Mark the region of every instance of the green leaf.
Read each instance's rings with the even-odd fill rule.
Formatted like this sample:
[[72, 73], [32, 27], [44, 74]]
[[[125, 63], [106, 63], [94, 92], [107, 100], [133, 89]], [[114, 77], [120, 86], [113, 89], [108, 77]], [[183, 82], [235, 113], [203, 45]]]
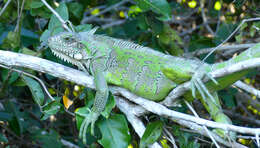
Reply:
[[50, 116], [55, 114], [62, 108], [62, 104], [60, 103], [59, 102], [60, 98], [59, 98], [54, 101], [52, 101], [48, 103], [45, 105], [44, 106], [42, 109], [43, 115], [41, 118], [41, 120], [45, 120]]
[[51, 35], [51, 31], [47, 29], [41, 34], [40, 41], [41, 42], [46, 42], [46, 44], [48, 39]]
[[95, 93], [97, 93], [93, 90], [94, 89], [84, 88], [83, 92], [80, 97], [80, 99], [84, 98], [85, 100], [84, 99], [85, 105], [86, 106], [89, 108], [91, 108], [92, 104], [93, 105], [95, 98]]
[[1, 133], [0, 134], [0, 142], [8, 143], [6, 142], [8, 142], [8, 138], [7, 140], [6, 136]]
[[13, 118], [9, 121], [9, 125], [13, 132], [14, 131], [17, 135], [21, 135], [22, 131], [23, 131], [22, 126], [20, 122], [19, 117], [15, 116], [13, 116]]
[[0, 121], [8, 121], [12, 119], [12, 115], [9, 113], [4, 112], [0, 112]]
[[18, 111], [19, 113], [18, 108], [14, 103], [9, 100], [3, 104], [6, 112], [10, 113], [12, 116], [8, 123], [11, 130], [15, 133], [20, 136], [23, 131], [23, 127], [21, 123], [22, 118], [23, 119], [20, 115], [19, 117]]
[[44, 94], [41, 87], [39, 83], [33, 79], [29, 77], [23, 75], [21, 76], [22, 78], [29, 88], [33, 96], [34, 101], [40, 106], [42, 106], [44, 102]]
[[183, 49], [178, 46], [178, 44], [180, 45], [184, 44], [183, 43], [181, 39], [178, 35], [179, 34], [168, 25], [165, 24], [164, 23], [162, 32], [158, 35], [158, 40], [161, 47], [167, 51], [172, 55], [177, 56], [181, 56], [183, 53]]
[[136, 1], [138, 6], [144, 11], [151, 10], [156, 13], [159, 14], [163, 15], [164, 16], [159, 19], [166, 21], [171, 19], [171, 9], [169, 3], [168, 4], [167, 0], [134, 0]]
[[249, 24], [245, 23], [240, 27], [240, 31], [243, 31], [248, 25]]
[[40, 1], [32, 1], [30, 5], [31, 8], [39, 8], [43, 6], [44, 4]]
[[49, 132], [48, 132], [44, 130], [40, 129], [41, 130], [33, 131], [32, 132], [31, 136], [33, 140], [33, 141], [37, 141], [37, 143], [39, 142], [42, 148], [51, 148], [53, 147], [58, 148], [62, 148], [62, 143], [60, 141], [60, 137], [58, 133], [54, 130], [52, 129], [51, 128]]
[[145, 148], [149, 145], [152, 144], [157, 141], [157, 140], [161, 135], [163, 127], [163, 123], [160, 121], [155, 121], [157, 122], [153, 122], [148, 124], [144, 133], [141, 139], [140, 144], [140, 148]]
[[83, 5], [77, 2], [72, 2], [74, 3], [70, 3], [68, 6], [70, 13], [71, 13], [77, 18], [81, 18], [82, 15], [81, 15], [83, 11]]
[[108, 148], [122, 148], [127, 147], [130, 141], [130, 136], [129, 131], [125, 117], [123, 115], [115, 114], [116, 115], [111, 115], [108, 119], [104, 119], [101, 121], [97, 123], [98, 127], [99, 127], [102, 134], [102, 139], [98, 141], [103, 147]]
[[237, 94], [237, 90], [233, 88], [228, 88], [230, 89], [227, 89], [219, 91], [219, 95], [220, 95], [223, 102], [227, 107], [231, 108], [236, 106], [235, 97], [236, 92]]
[[34, 8], [30, 9], [30, 12], [31, 16], [38, 16], [48, 19], [50, 18], [52, 14], [50, 10], [46, 7], [40, 7], [38, 8]]
[[79, 130], [82, 123], [84, 119], [85, 118], [79, 115], [82, 114], [88, 114], [90, 109], [86, 106], [84, 107], [78, 108], [75, 110], [76, 122], [76, 126], [78, 130]]
[[[51, 17], [50, 21], [48, 25], [48, 29], [52, 32], [56, 32], [53, 30], [59, 29], [57, 28], [62, 28], [62, 25], [58, 18], [53, 14]], [[61, 3], [58, 8], [55, 9], [58, 14], [60, 15], [63, 20], [67, 21], [69, 18], [68, 10], [66, 5], [64, 4], [66, 3]]]
[[238, 43], [242, 43], [243, 35], [241, 32], [240, 34], [235, 36], [235, 38]]
[[233, 31], [235, 29], [236, 25], [232, 24], [228, 24], [224, 23], [223, 24], [222, 23], [216, 33], [216, 38], [214, 39], [216, 44], [218, 44], [225, 40]]
[[[200, 49], [212, 47], [216, 46], [215, 42], [214, 44], [211, 38], [204, 37], [198, 36], [194, 36], [191, 40], [190, 44], [189, 45], [189, 51], [191, 52], [196, 50], [200, 50]], [[215, 58], [214, 53], [206, 59], [206, 62], [210, 63], [214, 63], [215, 62]], [[200, 59], [202, 59], [207, 55], [205, 54], [201, 55], [200, 54]]]
[[3, 41], [3, 48], [16, 48], [20, 46], [20, 35], [19, 33], [10, 31], [7, 36]]
[[36, 56], [36, 55], [39, 56], [41, 55], [36, 52], [30, 49], [26, 48], [22, 48], [21, 51], [21, 53], [29, 55]]
[[108, 100], [108, 101], [105, 108], [103, 112], [100, 113], [106, 118], [108, 118], [112, 110], [115, 106], [116, 105], [115, 100], [112, 94], [110, 93]]
[[[16, 72], [11, 72], [11, 74], [9, 78], [8, 79], [8, 85], [12, 84], [19, 78], [19, 74]], [[9, 72], [10, 72], [10, 70], [4, 69], [2, 70], [1, 71], [1, 75], [3, 80], [6, 80]]]
[[201, 145], [197, 143], [197, 140], [193, 140], [195, 139], [192, 137], [197, 137], [197, 135], [188, 133], [181, 131], [179, 126], [173, 126], [173, 133], [172, 131], [173, 135], [174, 135], [178, 137], [178, 141], [179, 141], [180, 148], [199, 148], [200, 146]]

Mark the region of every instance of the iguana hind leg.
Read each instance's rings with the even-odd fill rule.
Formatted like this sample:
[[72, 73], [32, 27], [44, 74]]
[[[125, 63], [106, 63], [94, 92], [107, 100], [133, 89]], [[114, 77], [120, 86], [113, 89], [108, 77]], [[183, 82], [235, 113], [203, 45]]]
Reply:
[[205, 85], [202, 80], [205, 76], [209, 78], [211, 80], [217, 85], [218, 85], [218, 83], [209, 73], [206, 69], [207, 67], [208, 69], [208, 65], [204, 66], [203, 64], [201, 67], [197, 69], [195, 73], [193, 75], [190, 82], [191, 82], [191, 86], [189, 87], [191, 87], [192, 95], [195, 99], [196, 97], [196, 90], [198, 90], [203, 100], [206, 100], [206, 98], [210, 98], [212, 102], [216, 104], [217, 106], [217, 102], [215, 102], [216, 100], [210, 92]]
[[[204, 99], [203, 100], [201, 96], [198, 97], [199, 99], [202, 103], [213, 119], [214, 120], [217, 122], [229, 124], [232, 124], [232, 122], [223, 112], [220, 103], [219, 98], [217, 94], [217, 92], [211, 92], [213, 99], [214, 97], [214, 102], [210, 99], [208, 98]], [[234, 132], [231, 132], [225, 131], [221, 129], [215, 129], [214, 131], [219, 135], [224, 138], [229, 137], [227, 138], [235, 139], [236, 135]]]

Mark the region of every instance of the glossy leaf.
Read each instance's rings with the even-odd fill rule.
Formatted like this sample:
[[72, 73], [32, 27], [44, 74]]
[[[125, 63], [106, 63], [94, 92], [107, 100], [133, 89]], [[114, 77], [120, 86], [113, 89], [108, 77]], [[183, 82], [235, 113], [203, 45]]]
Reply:
[[84, 119], [85, 118], [79, 115], [82, 114], [88, 114], [90, 109], [89, 108], [85, 106], [85, 107], [78, 108], [75, 110], [76, 122], [76, 126], [78, 130], [79, 130], [82, 123]]
[[41, 120], [45, 120], [46, 119], [50, 116], [55, 114], [61, 109], [62, 105], [62, 104], [59, 103], [60, 98], [56, 99], [58, 100], [52, 101], [50, 102], [45, 105], [44, 106], [42, 109], [43, 114], [41, 118]]
[[29, 77], [23, 75], [21, 76], [22, 78], [29, 88], [33, 96], [34, 101], [40, 106], [42, 106], [44, 102], [44, 94], [42, 89], [39, 83], [35, 80]]
[[98, 127], [99, 127], [102, 134], [102, 139], [98, 141], [103, 147], [108, 148], [120, 148], [127, 147], [130, 141], [130, 138], [129, 131], [126, 119], [123, 115], [115, 114], [106, 119], [101, 120], [103, 121], [98, 122]]
[[156, 13], [159, 14], [163, 15], [164, 16], [160, 18], [165, 21], [167, 20], [170, 20], [171, 18], [171, 9], [169, 3], [168, 4], [167, 0], [135, 0], [140, 8], [144, 11], [151, 10]]
[[[52, 33], [52, 35], [57, 33], [63, 31], [61, 22], [59, 21], [57, 17], [53, 14], [51, 17], [50, 21], [48, 25], [48, 31], [49, 29]], [[69, 17], [68, 11], [67, 7], [65, 3], [61, 3], [58, 8], [55, 9], [58, 14], [60, 15], [63, 20], [67, 21]]]
[[7, 121], [11, 120], [12, 116], [10, 113], [2, 112], [1, 110], [0, 115], [0, 121]]
[[7, 140], [6, 136], [1, 133], [0, 134], [0, 142], [8, 143], [6, 142], [8, 142], [8, 138]]
[[163, 127], [163, 123], [160, 121], [155, 121], [157, 122], [153, 122], [148, 124], [144, 133], [141, 139], [140, 144], [140, 148], [145, 148], [149, 145], [152, 144], [158, 140], [158, 139], [161, 135]]
[[31, 8], [39, 8], [45, 5], [40, 1], [32, 1], [30, 5]]
[[49, 131], [46, 131], [41, 129], [41, 130], [32, 131], [31, 138], [32, 136], [33, 141], [37, 141], [37, 143], [40, 143], [42, 148], [51, 148], [53, 147], [58, 148], [62, 148], [62, 144], [60, 140], [59, 134], [55, 131], [53, 129], [49, 129]]

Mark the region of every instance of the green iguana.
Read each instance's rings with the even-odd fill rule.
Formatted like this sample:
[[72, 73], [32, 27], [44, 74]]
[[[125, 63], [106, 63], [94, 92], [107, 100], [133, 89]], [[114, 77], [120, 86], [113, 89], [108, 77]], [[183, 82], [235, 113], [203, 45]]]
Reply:
[[[82, 70], [94, 76], [94, 80], [96, 88], [96, 94], [94, 104], [90, 113], [86, 115], [84, 120], [81, 125], [79, 134], [79, 138], [83, 138], [83, 142], [86, 142], [86, 132], [87, 128], [91, 123], [91, 133], [94, 134], [94, 124], [105, 107], [109, 93], [108, 84], [110, 84], [126, 88], [135, 94], [144, 98], [155, 101], [160, 101], [164, 99], [172, 89], [183, 82], [191, 80], [191, 87], [192, 93], [188, 92], [184, 97], [198, 97], [215, 121], [230, 124], [232, 124], [231, 120], [223, 113], [221, 107], [216, 91], [224, 88], [230, 85], [249, 72], [249, 70], [245, 70], [241, 72], [225, 76], [217, 79], [217, 81], [207, 74], [214, 70], [223, 68], [232, 64], [257, 57], [260, 57], [260, 44], [243, 52], [239, 55], [225, 62], [210, 65], [197, 60], [192, 60], [163, 54], [150, 48], [141, 46], [131, 42], [102, 35], [95, 35], [96, 28], [95, 28], [87, 32], [74, 33], [68, 32], [64, 32], [57, 35], [53, 36], [48, 39], [48, 45], [54, 54], [64, 60], [78, 66]], [[204, 85], [201, 80], [204, 76], [208, 76], [211, 80]], [[226, 134], [224, 130], [218, 130], [218, 132], [222, 137]]]

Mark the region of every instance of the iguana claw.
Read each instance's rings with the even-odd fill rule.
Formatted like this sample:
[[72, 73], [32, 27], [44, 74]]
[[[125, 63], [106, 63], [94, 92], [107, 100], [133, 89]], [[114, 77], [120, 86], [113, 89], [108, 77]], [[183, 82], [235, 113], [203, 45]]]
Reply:
[[80, 127], [79, 136], [80, 139], [82, 139], [84, 144], [86, 144], [86, 135], [87, 129], [90, 123], [91, 125], [91, 135], [94, 135], [94, 125], [100, 114], [92, 111], [88, 111], [90, 112], [87, 114], [81, 114], [79, 115], [84, 117], [84, 119]]
[[[208, 90], [205, 85], [202, 81], [203, 77], [206, 76], [216, 84], [218, 85], [218, 83], [210, 74], [205, 71], [205, 69], [200, 70], [200, 68], [194, 73], [194, 74], [191, 79], [191, 87], [192, 95], [195, 99], [196, 95], [196, 90], [198, 90], [203, 100], [206, 100], [206, 97], [209, 97], [215, 104], [216, 102], [214, 98]], [[201, 67], [202, 69], [203, 67], [203, 66]]]

